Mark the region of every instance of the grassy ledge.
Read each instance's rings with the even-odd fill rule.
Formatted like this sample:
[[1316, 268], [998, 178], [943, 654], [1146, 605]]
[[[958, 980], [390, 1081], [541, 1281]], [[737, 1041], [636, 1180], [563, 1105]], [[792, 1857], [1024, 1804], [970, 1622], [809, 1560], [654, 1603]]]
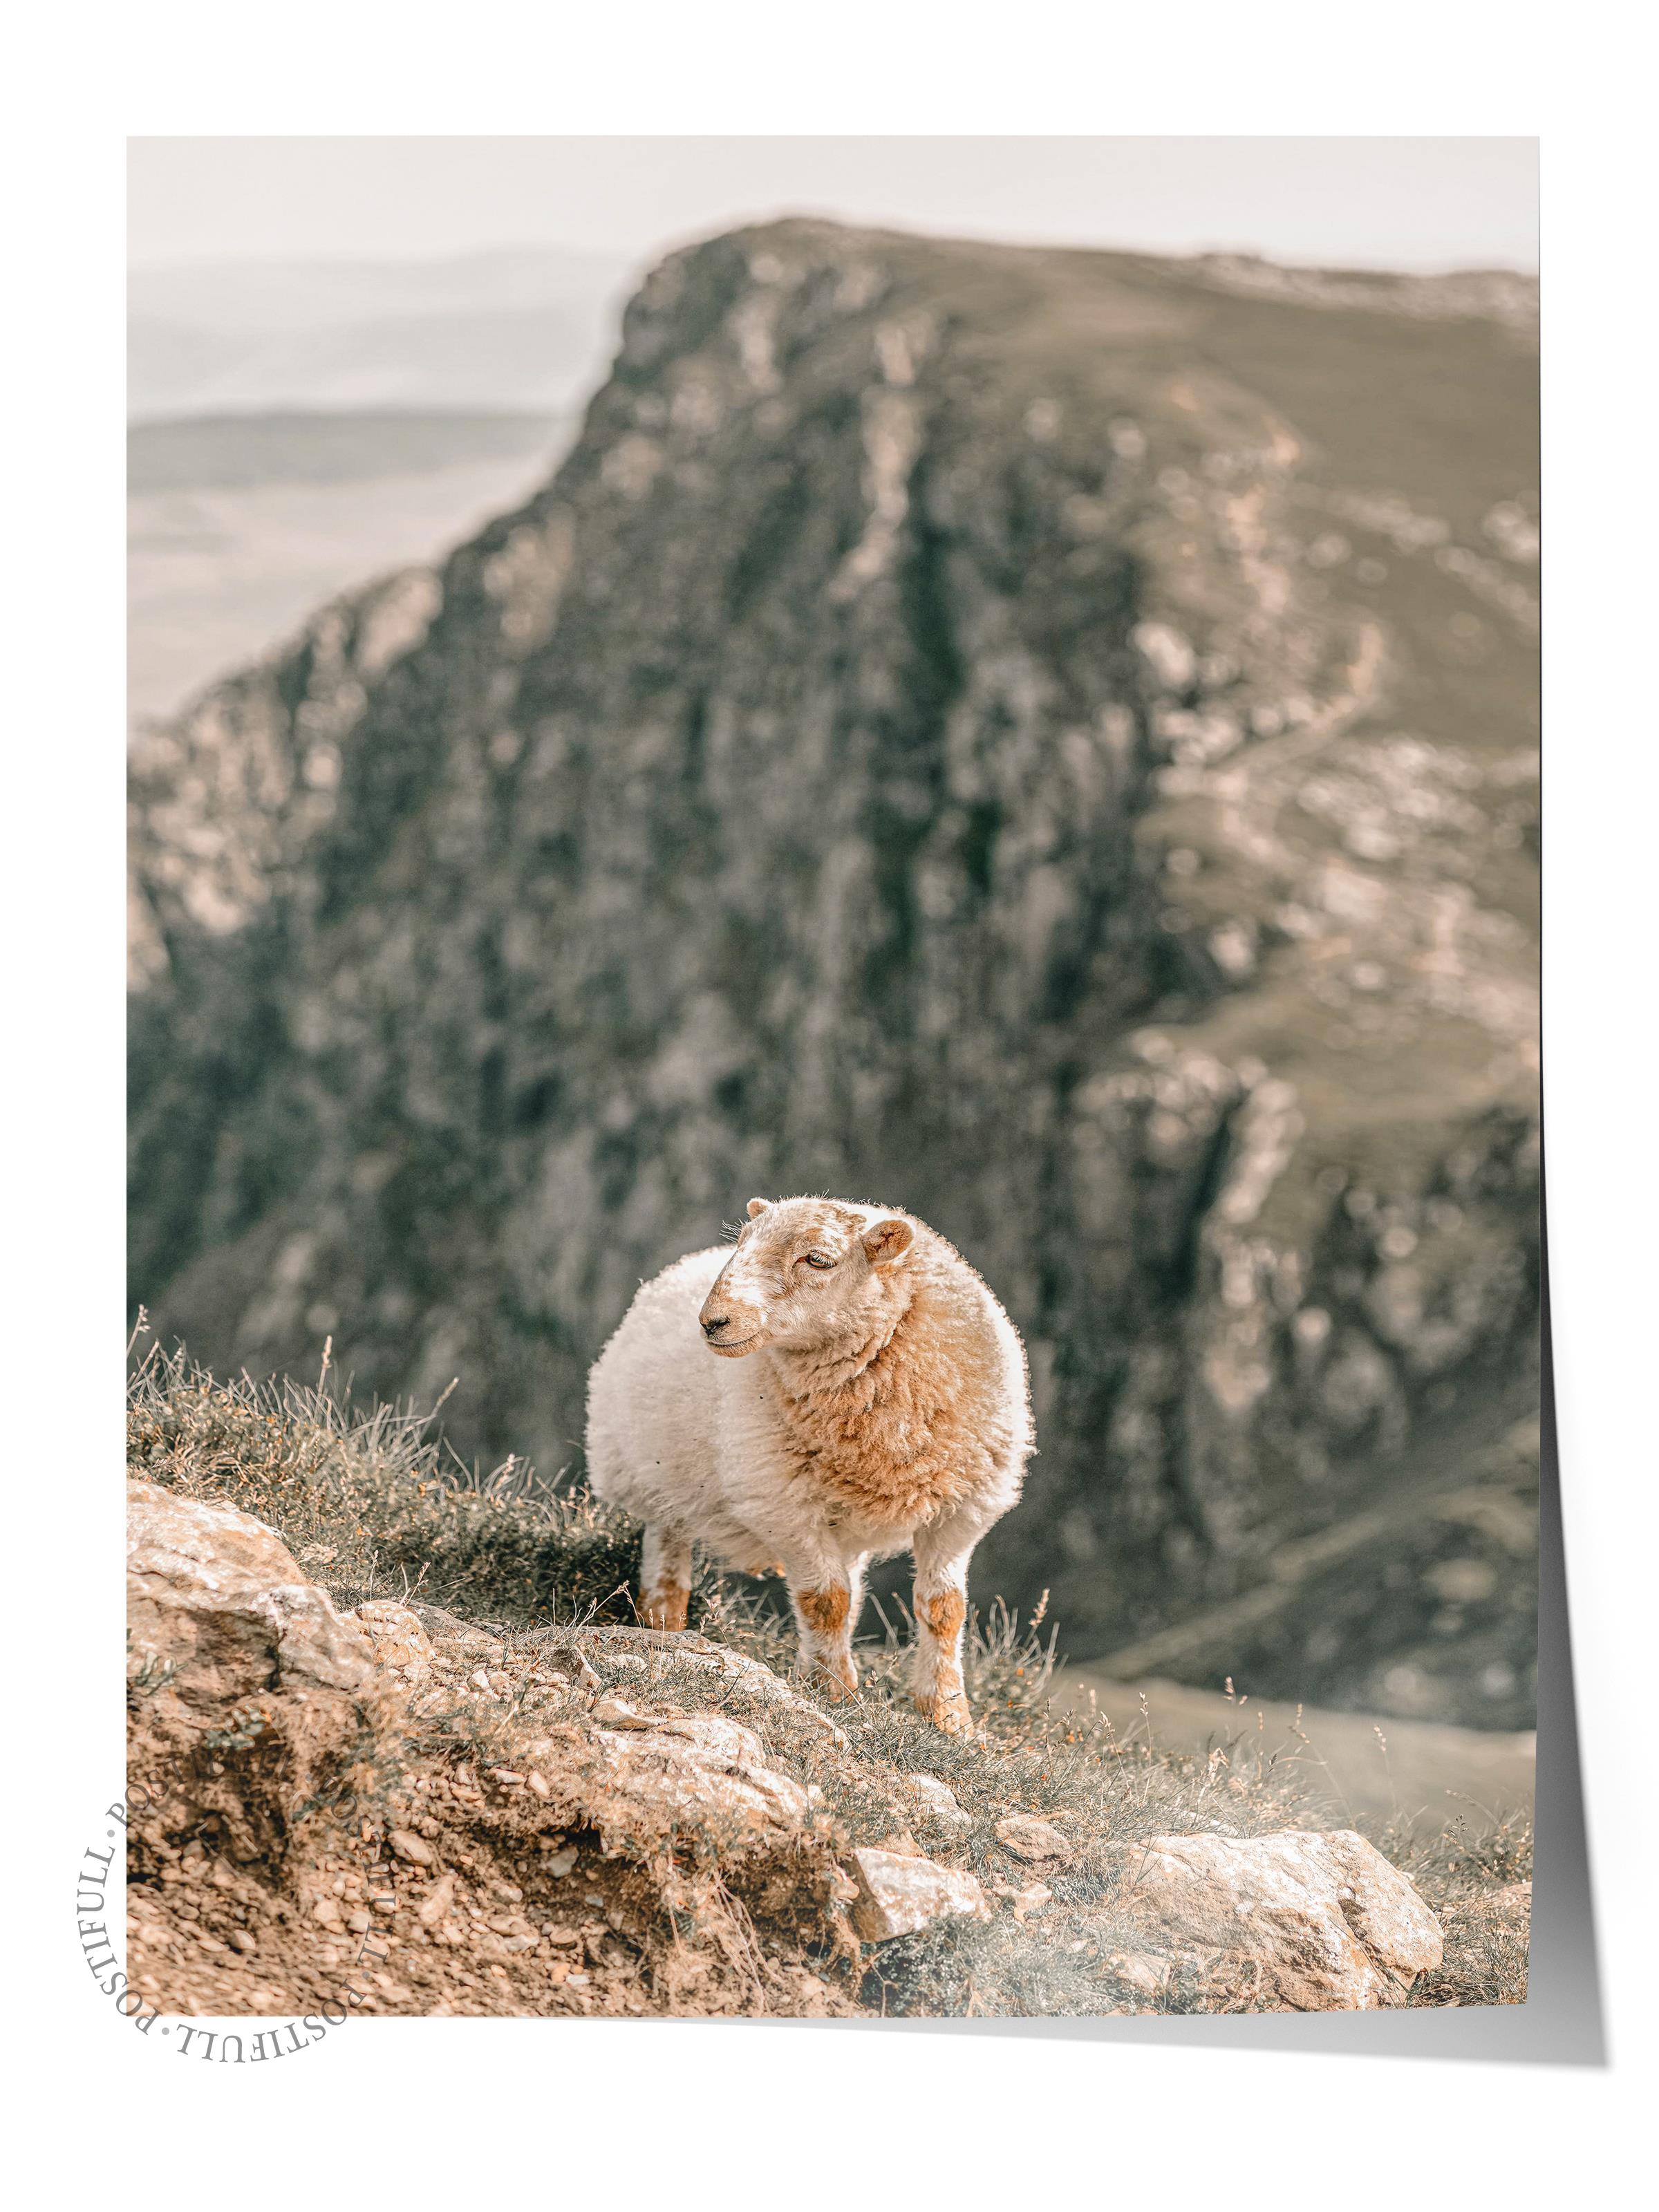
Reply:
[[[1163, 1748], [1144, 1725], [1125, 1735], [1101, 1714], [1057, 1711], [1047, 1693], [1057, 1650], [1054, 1631], [994, 1604], [971, 1619], [966, 1678], [980, 1729], [970, 1740], [943, 1738], [912, 1712], [904, 1687], [903, 1622], [860, 1647], [860, 1697], [832, 1711], [847, 1740], [806, 1739], [734, 1688], [721, 1706], [761, 1735], [775, 1765], [817, 1791], [840, 1845], [879, 1844], [908, 1828], [921, 1850], [974, 1871], [1001, 1902], [989, 1922], [947, 1922], [859, 1955], [774, 1930], [721, 1889], [722, 1955], [743, 1956], [742, 1977], [688, 1981], [640, 1919], [605, 1936], [618, 2009], [1045, 2015], [1250, 2009], [1249, 1995], [1175, 1976], [1155, 1995], [1126, 1984], [1120, 1964], [1134, 1939], [1116, 1923], [1109, 1870], [1114, 1847], [1161, 1833], [1244, 1834], [1351, 1826], [1324, 1791], [1316, 1751], [1297, 1730], [1276, 1744], [1247, 1725], [1199, 1757]], [[380, 1404], [360, 1408], [325, 1367], [317, 1386], [214, 1378], [179, 1352], [153, 1348], [134, 1365], [129, 1393], [129, 1474], [188, 1497], [234, 1504], [276, 1529], [307, 1572], [343, 1607], [380, 1598], [441, 1608], [500, 1647], [489, 1690], [418, 1700], [392, 1789], [453, 1796], [477, 1826], [476, 1777], [507, 1755], [516, 1729], [546, 1724], [548, 1630], [629, 1623], [639, 1534], [622, 1516], [564, 1482], [548, 1487], [514, 1461], [487, 1474], [464, 1466], [445, 1445], [435, 1416]], [[1491, 1823], [1472, 1808], [1437, 1837], [1359, 1821], [1373, 1843], [1410, 1875], [1445, 1928], [1445, 1962], [1411, 1992], [1413, 2005], [1491, 2005], [1524, 2000], [1531, 1836], [1522, 1822]], [[704, 1572], [695, 1592], [693, 1625], [706, 1637], [788, 1675], [793, 1635], [760, 1587]], [[514, 1955], [513, 1983], [421, 1984], [381, 2009], [565, 2011], [576, 2002], [571, 1986], [541, 2002]], [[1054, 1822], [1072, 1846], [1063, 1868], [1019, 1868], [996, 1844], [993, 1823], [1016, 1810]], [[523, 1828], [500, 1822], [469, 1839], [484, 1877], [521, 1893], [536, 1861]], [[386, 1815], [368, 1799], [331, 1808], [304, 1846], [313, 1868], [349, 1867], [351, 1839]], [[972, 1820], [971, 1831], [934, 1831], [903, 1783], [918, 1771], [945, 1782]], [[652, 1692], [707, 1708], [708, 1686], [672, 1660], [652, 1668]], [[653, 1846], [672, 1859], [683, 1838]]]

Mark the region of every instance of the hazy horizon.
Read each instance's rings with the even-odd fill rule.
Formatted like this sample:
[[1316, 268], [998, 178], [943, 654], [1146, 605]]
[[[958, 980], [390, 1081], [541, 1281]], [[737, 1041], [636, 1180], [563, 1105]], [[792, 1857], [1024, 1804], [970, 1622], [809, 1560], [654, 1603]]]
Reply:
[[[870, 228], [1180, 258], [1212, 251], [1259, 255], [1284, 265], [1371, 270], [1516, 269], [1535, 260], [1536, 145], [1524, 139], [971, 138], [292, 138], [138, 139], [131, 142], [128, 414], [150, 429], [134, 449], [130, 502], [132, 711], [170, 712], [203, 681], [262, 650], [331, 596], [383, 568], [429, 561], [539, 483], [613, 356], [623, 304], [648, 267], [678, 246], [742, 225], [805, 212]], [[504, 439], [482, 416], [519, 418], [527, 434]]]
[[785, 215], [1015, 242], [1179, 255], [1237, 251], [1297, 264], [1425, 271], [1488, 267], [1537, 270], [1537, 142], [1523, 138], [138, 138], [130, 141], [130, 264], [136, 270], [198, 270], [217, 264], [429, 263], [541, 252], [638, 268], [690, 240]]

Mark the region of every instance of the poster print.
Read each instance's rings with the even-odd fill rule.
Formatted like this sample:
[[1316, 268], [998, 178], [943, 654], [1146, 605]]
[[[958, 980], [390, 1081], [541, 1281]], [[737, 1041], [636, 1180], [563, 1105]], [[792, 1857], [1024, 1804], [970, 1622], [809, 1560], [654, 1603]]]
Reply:
[[[1033, 242], [818, 215], [686, 223], [606, 259], [548, 207], [546, 251], [224, 265], [139, 255], [134, 272], [130, 1968], [140, 1998], [220, 2055], [362, 2014], [1081, 2015], [1510, 2004], [1526, 1992], [1539, 1455], [1536, 281], [1519, 264], [1403, 270], [1262, 252]], [[1199, 141], [1224, 188], [1241, 142]]]

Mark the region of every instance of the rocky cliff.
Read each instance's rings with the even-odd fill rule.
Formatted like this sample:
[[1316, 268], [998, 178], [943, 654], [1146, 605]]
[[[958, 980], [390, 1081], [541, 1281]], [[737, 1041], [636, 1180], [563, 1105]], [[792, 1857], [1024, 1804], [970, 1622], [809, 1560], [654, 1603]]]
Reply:
[[1287, 277], [1261, 266], [958, 245], [792, 222], [717, 240], [665, 262], [631, 304], [614, 370], [547, 489], [453, 555], [324, 611], [298, 641], [146, 740], [135, 763], [132, 1289], [210, 1364], [310, 1367], [326, 1334], [362, 1389], [435, 1396], [464, 1451], [577, 1463], [585, 1370], [642, 1277], [737, 1217], [750, 1194], [818, 1189], [904, 1204], [955, 1240], [993, 1281], [1030, 1345], [1041, 1449], [1025, 1504], [982, 1549], [978, 1584], [1027, 1603], [1046, 1585], [1073, 1655], [1110, 1654], [1273, 1583], [1274, 1559], [1317, 1537], [1361, 1559], [1380, 1505], [1418, 1533], [1375, 1565], [1376, 1606], [1308, 1607], [1304, 1577], [1250, 1638], [1261, 1690], [1378, 1695], [1392, 1635], [1447, 1654], [1442, 1715], [1525, 1725], [1530, 1626], [1525, 1480], [1474, 1519], [1436, 1510], [1528, 1405], [1537, 1315], [1535, 348], [1513, 285]]

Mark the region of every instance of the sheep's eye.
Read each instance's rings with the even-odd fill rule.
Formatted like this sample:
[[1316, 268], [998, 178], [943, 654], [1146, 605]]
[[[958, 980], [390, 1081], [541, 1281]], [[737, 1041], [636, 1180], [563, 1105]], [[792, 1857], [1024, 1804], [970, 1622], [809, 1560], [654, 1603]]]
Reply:
[[805, 1255], [805, 1264], [816, 1269], [825, 1270], [831, 1268], [835, 1264], [834, 1261], [826, 1255], [814, 1252]]

